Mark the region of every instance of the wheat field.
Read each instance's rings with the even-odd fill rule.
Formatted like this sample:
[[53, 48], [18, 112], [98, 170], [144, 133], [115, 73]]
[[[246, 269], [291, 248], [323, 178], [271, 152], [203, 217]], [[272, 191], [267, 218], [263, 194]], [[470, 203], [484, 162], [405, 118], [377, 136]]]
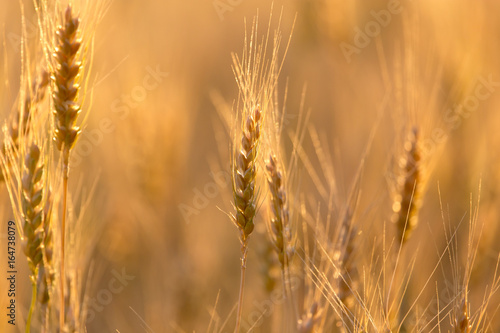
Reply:
[[238, 333], [389, 332], [500, 332], [500, 153], [500, 62], [500, 4], [494, 1], [438, 0], [290, 0], [128, 1], [92, 0], [1, 0], [0, 98], [2, 126], [0, 156], [0, 332]]

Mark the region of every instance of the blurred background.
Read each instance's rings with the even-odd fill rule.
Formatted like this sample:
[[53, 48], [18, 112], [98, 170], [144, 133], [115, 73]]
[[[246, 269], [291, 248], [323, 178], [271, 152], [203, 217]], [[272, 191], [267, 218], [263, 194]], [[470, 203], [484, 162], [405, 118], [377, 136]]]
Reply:
[[[88, 202], [77, 233], [83, 239], [81, 269], [85, 271], [86, 296], [95, 302], [89, 311], [88, 332], [207, 332], [215, 304], [222, 321], [230, 316], [225, 332], [231, 332], [239, 284], [239, 243], [237, 231], [223, 211], [231, 211], [231, 188], [228, 182], [230, 137], [226, 134], [216, 106], [222, 99], [230, 106], [237, 100], [238, 90], [231, 67], [231, 52], [242, 54], [245, 32], [258, 12], [260, 34], [266, 32], [272, 8], [272, 30], [279, 25], [285, 40], [294, 31], [279, 81], [279, 101], [283, 101], [287, 86], [285, 132], [295, 130], [305, 118], [318, 134], [334, 171], [339, 203], [345, 203], [363, 158], [358, 224], [363, 225], [367, 240], [390, 226], [393, 174], [409, 128], [419, 127], [428, 171], [427, 188], [418, 227], [408, 246], [416, 252], [418, 269], [414, 282], [418, 289], [432, 274], [443, 248], [443, 222], [440, 199], [444, 205], [445, 224], [462, 225], [457, 236], [465, 245], [471, 199], [475, 208], [480, 193], [479, 224], [484, 225], [471, 284], [471, 306], [480, 304], [500, 250], [498, 220], [500, 173], [499, 137], [500, 77], [500, 3], [494, 1], [432, 0], [413, 1], [305, 0], [270, 1], [129, 0], [111, 2], [96, 28], [92, 70], [86, 101], [88, 116], [83, 133], [74, 151], [70, 185], [74, 203]], [[36, 17], [31, 1], [0, 1], [0, 21], [2, 35], [0, 76], [5, 83], [0, 91], [1, 114], [6, 120], [14, 108], [19, 89], [21, 70], [20, 41], [23, 3], [28, 43], [36, 43]], [[247, 309], [266, 297], [259, 253], [267, 241], [262, 224], [251, 239], [246, 290]], [[294, 190], [327, 207], [327, 200], [306, 166], [299, 162]], [[303, 145], [323, 184], [328, 183], [308, 134]], [[125, 276], [122, 290], [104, 301], [102, 292], [117, 275]], [[11, 218], [8, 196], [2, 187], [1, 232], [4, 243], [7, 220]], [[28, 278], [19, 273], [19, 302], [26, 306], [30, 296]], [[293, 147], [285, 133], [284, 154], [289, 157]], [[432, 279], [440, 280], [449, 265], [446, 261]], [[25, 259], [19, 251], [17, 261], [26, 270]], [[432, 297], [436, 289], [433, 281], [427, 294]], [[0, 258], [4, 267], [6, 252], [1, 247]], [[6, 300], [3, 277], [1, 301]], [[2, 318], [0, 328], [3, 333], [7, 326]], [[259, 219], [268, 216], [264, 208]]]

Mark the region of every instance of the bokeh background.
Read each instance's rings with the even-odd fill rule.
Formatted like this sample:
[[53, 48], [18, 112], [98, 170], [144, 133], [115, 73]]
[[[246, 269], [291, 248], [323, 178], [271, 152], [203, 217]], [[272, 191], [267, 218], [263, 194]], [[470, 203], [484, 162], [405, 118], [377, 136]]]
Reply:
[[[457, 238], [465, 245], [471, 200], [475, 209], [480, 192], [479, 224], [484, 226], [471, 284], [471, 306], [480, 304], [500, 250], [499, 238], [500, 138], [500, 67], [500, 3], [494, 1], [440, 0], [403, 1], [305, 0], [271, 1], [153, 0], [111, 1], [102, 20], [96, 24], [92, 71], [86, 101], [88, 116], [83, 134], [74, 151], [74, 158], [81, 157], [72, 167], [71, 189], [77, 215], [83, 202], [88, 202], [76, 234], [83, 239], [81, 263], [89, 299], [96, 298], [118, 271], [131, 276], [126, 286], [98, 311], [88, 325], [88, 332], [200, 332], [207, 331], [217, 299], [217, 312], [224, 321], [236, 303], [239, 283], [239, 244], [237, 231], [223, 211], [231, 211], [230, 184], [214, 182], [210, 172], [229, 172], [229, 139], [217, 110], [223, 100], [230, 106], [237, 100], [238, 90], [231, 67], [231, 53], [243, 51], [245, 28], [249, 31], [254, 15], [259, 14], [259, 32], [264, 35], [272, 12], [271, 29], [280, 26], [285, 42], [294, 30], [279, 81], [280, 101], [287, 87], [284, 154], [289, 157], [293, 148], [286, 133], [295, 130], [305, 118], [318, 134], [335, 173], [339, 203], [345, 203], [360, 164], [362, 169], [358, 224], [365, 226], [364, 238], [371, 239], [390, 227], [393, 173], [409, 127], [418, 125], [427, 150], [428, 182], [419, 225], [409, 245], [417, 257], [416, 289], [431, 276], [443, 247], [443, 221], [439, 200], [444, 206], [445, 223], [460, 227]], [[27, 43], [37, 43], [33, 27], [35, 15], [31, 1], [1, 1], [0, 16], [2, 35], [0, 76], [4, 84], [0, 90], [1, 117], [7, 119], [15, 105], [19, 89], [22, 64], [16, 37], [22, 35], [22, 2], [27, 30]], [[264, 226], [258, 226], [250, 248], [246, 293], [247, 310], [265, 297], [259, 252], [267, 243]], [[307, 166], [298, 163], [294, 188], [298, 197], [303, 194], [327, 207], [327, 201]], [[399, 8], [361, 48], [356, 45], [357, 32], [377, 22], [374, 14], [392, 7]], [[492, 81], [489, 97], [480, 99], [477, 106], [459, 113], [457, 108], [472, 96], [481, 80]], [[303, 145], [322, 184], [328, 183], [308, 134]], [[7, 195], [2, 187], [1, 225], [1, 245], [5, 243], [6, 222], [12, 216]], [[19, 303], [26, 307], [29, 299], [28, 278], [18, 274]], [[156, 87], [144, 91], [144, 79], [152, 70], [160, 73]], [[444, 261], [432, 279], [441, 279], [449, 270], [449, 262]], [[342, 45], [356, 46], [357, 52], [347, 56]], [[17, 262], [26, 269], [25, 258], [18, 251]], [[2, 246], [0, 259], [4, 268], [6, 252]], [[0, 300], [6, 301], [3, 277]], [[232, 331], [233, 315], [224, 331]], [[0, 328], [3, 333], [7, 328], [3, 315]], [[433, 281], [427, 296], [436, 294]], [[263, 208], [260, 219], [267, 216]]]

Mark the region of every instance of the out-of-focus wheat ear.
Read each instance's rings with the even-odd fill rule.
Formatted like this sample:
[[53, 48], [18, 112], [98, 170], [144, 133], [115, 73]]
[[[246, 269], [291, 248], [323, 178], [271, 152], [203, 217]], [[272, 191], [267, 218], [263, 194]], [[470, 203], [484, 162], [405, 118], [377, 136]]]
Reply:
[[314, 327], [316, 323], [320, 320], [322, 311], [319, 308], [318, 302], [314, 302], [305, 314], [303, 314], [301, 319], [298, 320], [297, 325], [297, 331], [300, 333], [310, 333], [314, 332]]
[[21, 201], [23, 213], [23, 237], [22, 244], [23, 250], [28, 259], [31, 272], [32, 278], [36, 279], [35, 273], [38, 266], [42, 261], [43, 257], [42, 249], [43, 233], [43, 229], [42, 225], [43, 219], [43, 165], [41, 159], [41, 153], [39, 147], [35, 144], [31, 144], [25, 158], [24, 169], [22, 180], [22, 192]]
[[358, 269], [356, 263], [357, 255], [359, 251], [357, 227], [353, 225], [352, 221], [355, 205], [352, 207], [348, 206], [340, 221], [339, 231], [336, 237], [335, 245], [331, 256], [333, 269], [333, 281], [332, 285], [334, 289], [336, 300], [339, 306], [339, 311], [336, 311], [336, 325], [341, 332], [353, 332], [357, 321], [353, 314], [355, 311], [356, 298], [355, 296], [358, 289], [359, 280], [358, 275]]
[[413, 230], [417, 227], [419, 210], [421, 206], [422, 198], [423, 179], [421, 160], [421, 154], [419, 150], [418, 139], [418, 130], [415, 126], [410, 133], [408, 139], [404, 144], [405, 151], [404, 155], [400, 160], [400, 166], [402, 171], [402, 175], [398, 180], [398, 192], [394, 199], [392, 207], [393, 211], [392, 221], [396, 224], [398, 231], [398, 239], [403, 245], [409, 238]]
[[472, 327], [470, 323], [467, 298], [465, 296], [458, 308], [457, 311], [458, 312], [456, 316], [455, 323], [454, 322], [455, 333], [467, 333], [471, 332]]
[[256, 212], [256, 205], [255, 184], [257, 172], [257, 163], [258, 145], [260, 136], [261, 112], [260, 107], [258, 104], [244, 122], [244, 126], [242, 134], [241, 143], [235, 152], [233, 166], [233, 196], [236, 213], [233, 219], [240, 231], [240, 239], [242, 244], [246, 244], [248, 239], [254, 228], [254, 224], [253, 220]]
[[43, 100], [46, 93], [49, 81], [49, 75], [47, 71], [43, 70], [40, 74], [39, 77], [32, 82], [31, 93], [26, 96], [21, 110], [18, 110], [10, 125], [9, 132], [15, 147], [19, 147], [19, 135], [21, 131], [26, 134], [29, 129], [29, 121], [33, 114], [33, 109]]
[[277, 252], [282, 269], [284, 269], [291, 259], [294, 251], [292, 245], [290, 228], [289, 223], [289, 213], [285, 185], [284, 176], [278, 163], [276, 156], [271, 154], [266, 164], [267, 180], [270, 192], [271, 210], [272, 210], [271, 223], [272, 240]]
[[[44, 98], [46, 93], [49, 81], [49, 75], [47, 71], [43, 70], [40, 74], [40, 76], [32, 82], [31, 94], [27, 94], [21, 110], [17, 110], [14, 115], [14, 116], [8, 125], [8, 133], [10, 137], [10, 145], [17, 149], [19, 146], [19, 135], [22, 133], [27, 134], [30, 129], [29, 122], [33, 114], [33, 111]], [[2, 145], [0, 153], [5, 154], [5, 145]], [[0, 172], [0, 182], [5, 180], [2, 172]]]
[[259, 247], [259, 261], [261, 265], [260, 269], [261, 275], [264, 283], [264, 287], [265, 293], [269, 295], [275, 290], [277, 282], [277, 278], [279, 275], [279, 266], [274, 253], [274, 246], [270, 242], [266, 241], [260, 249]]
[[57, 44], [55, 51], [53, 55], [55, 68], [52, 74], [52, 79], [54, 87], [53, 92], [55, 123], [54, 139], [58, 149], [68, 151], [72, 148], [80, 131], [79, 127], [76, 125], [77, 117], [81, 110], [80, 106], [77, 102], [78, 95], [80, 87], [77, 81], [82, 65], [78, 58], [79, 51], [81, 46], [81, 40], [79, 36], [79, 27], [80, 21], [78, 17], [74, 17], [71, 6], [68, 6], [64, 14], [64, 19], [62, 25], [58, 27], [56, 34]]
[[43, 220], [44, 216], [43, 209], [44, 167], [42, 161], [40, 148], [34, 143], [29, 147], [25, 157], [23, 173], [21, 181], [22, 194], [21, 197], [21, 206], [23, 219], [22, 224], [23, 231], [22, 248], [27, 257], [30, 270], [30, 277], [32, 284], [32, 298], [26, 324], [26, 331], [29, 332], [31, 325], [31, 320], [34, 309], [36, 305], [38, 269], [43, 260]]

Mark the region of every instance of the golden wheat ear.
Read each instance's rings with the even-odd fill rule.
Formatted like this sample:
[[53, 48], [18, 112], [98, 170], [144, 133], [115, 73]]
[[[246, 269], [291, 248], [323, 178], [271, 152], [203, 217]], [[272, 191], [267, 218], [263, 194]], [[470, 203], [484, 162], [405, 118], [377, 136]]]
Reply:
[[246, 244], [250, 235], [254, 228], [254, 224], [253, 220], [256, 212], [256, 195], [255, 186], [257, 171], [257, 160], [258, 146], [260, 135], [261, 113], [260, 106], [257, 105], [245, 121], [241, 139], [241, 143], [236, 149], [233, 168], [233, 196], [236, 213], [234, 217], [234, 221], [240, 231], [240, 239], [242, 244]]
[[55, 123], [54, 139], [59, 150], [70, 150], [73, 146], [80, 131], [79, 127], [76, 124], [77, 117], [81, 110], [80, 106], [77, 102], [78, 95], [80, 87], [77, 80], [83, 64], [78, 59], [78, 55], [81, 45], [81, 41], [78, 30], [80, 21], [78, 17], [73, 16], [71, 7], [69, 5], [65, 11], [63, 24], [58, 28], [56, 33], [57, 39], [57, 46], [53, 55], [55, 62], [55, 69], [52, 75], [52, 80], [54, 84], [54, 90], [53, 94]]

